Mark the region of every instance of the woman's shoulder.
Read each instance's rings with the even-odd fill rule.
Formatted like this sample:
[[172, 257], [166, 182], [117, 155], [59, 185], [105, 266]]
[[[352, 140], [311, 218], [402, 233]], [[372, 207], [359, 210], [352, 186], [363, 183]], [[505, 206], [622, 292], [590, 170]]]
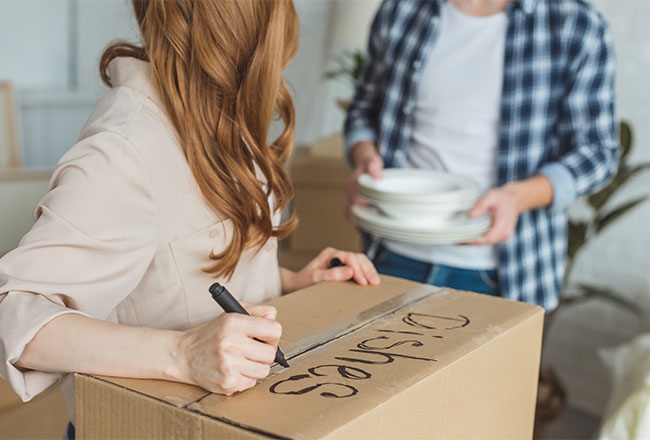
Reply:
[[162, 107], [152, 84], [149, 63], [137, 59], [121, 57], [111, 61], [109, 65], [109, 72], [113, 86], [98, 102], [81, 131], [79, 142], [106, 133], [122, 139], [145, 154], [154, 145], [159, 149], [168, 144], [177, 149], [177, 140], [171, 125]]
[[145, 171], [151, 161], [159, 162], [164, 158], [175, 162], [183, 157], [178, 154], [180, 149], [175, 135], [163, 112], [138, 91], [128, 87], [118, 86], [109, 91], [97, 104], [82, 129], [76, 144], [69, 149], [60, 160], [58, 168], [64, 168], [70, 164], [89, 166], [99, 163], [108, 164], [113, 168], [138, 167]]

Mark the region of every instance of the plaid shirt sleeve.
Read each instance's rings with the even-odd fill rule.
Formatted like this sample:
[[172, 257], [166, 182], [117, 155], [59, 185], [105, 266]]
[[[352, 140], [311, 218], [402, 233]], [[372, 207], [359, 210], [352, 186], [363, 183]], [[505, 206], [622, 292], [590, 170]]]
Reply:
[[586, 28], [584, 33], [579, 33], [580, 38], [566, 37], [575, 54], [569, 67], [568, 91], [563, 103], [558, 130], [561, 146], [567, 149], [557, 161], [547, 163], [540, 169], [540, 173], [547, 176], [552, 184], [554, 192], [553, 209], [566, 209], [578, 196], [591, 192], [606, 182], [615, 172], [618, 153], [618, 146], [614, 104], [615, 97], [614, 88], [615, 63], [612, 38], [604, 21], [595, 11], [590, 11], [593, 16], [586, 20], [584, 16], [578, 17], [573, 25], [573, 29]]
[[345, 144], [345, 157], [349, 162], [349, 152], [354, 145], [361, 141], [377, 142], [377, 115], [384, 90], [381, 90], [378, 86], [385, 67], [384, 53], [388, 38], [389, 19], [395, 8], [395, 2], [391, 0], [385, 0], [380, 7], [371, 26], [365, 64], [356, 87], [354, 98], [348, 110], [344, 128]]

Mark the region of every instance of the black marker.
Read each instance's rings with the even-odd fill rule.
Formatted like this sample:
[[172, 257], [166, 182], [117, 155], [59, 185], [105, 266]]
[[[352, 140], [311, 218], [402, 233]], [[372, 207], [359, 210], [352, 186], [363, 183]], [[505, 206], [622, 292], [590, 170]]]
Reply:
[[345, 265], [339, 258], [335, 257], [330, 260], [329, 265], [330, 268], [336, 267], [345, 266]]
[[[212, 297], [222, 308], [227, 313], [236, 313], [248, 315], [246, 311], [225, 287], [218, 283], [214, 283], [209, 288]], [[284, 367], [289, 367], [289, 365], [279, 347], [278, 347], [275, 358], [275, 361]], [[265, 342], [255, 338], [254, 339], [263, 343]]]

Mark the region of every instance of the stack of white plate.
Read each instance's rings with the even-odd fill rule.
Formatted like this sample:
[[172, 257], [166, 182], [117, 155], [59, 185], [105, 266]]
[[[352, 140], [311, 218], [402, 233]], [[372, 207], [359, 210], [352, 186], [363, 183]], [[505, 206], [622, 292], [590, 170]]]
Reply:
[[467, 212], [479, 198], [480, 190], [477, 184], [469, 178], [441, 171], [421, 169], [385, 169], [382, 179], [377, 180], [366, 174], [359, 177], [359, 195], [370, 202], [373, 206], [354, 206], [352, 211], [354, 221], [361, 229], [378, 236], [401, 241], [424, 244], [447, 244], [468, 242], [481, 236], [490, 228], [490, 216], [471, 219], [467, 216]]

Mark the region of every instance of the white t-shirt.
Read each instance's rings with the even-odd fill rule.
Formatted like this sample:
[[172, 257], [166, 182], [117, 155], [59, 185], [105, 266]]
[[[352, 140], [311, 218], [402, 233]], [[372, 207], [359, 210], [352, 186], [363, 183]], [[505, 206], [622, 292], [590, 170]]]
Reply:
[[[424, 65], [417, 94], [414, 131], [409, 153], [409, 162], [412, 167], [440, 169], [469, 176], [479, 183], [483, 191], [495, 186], [496, 178], [505, 37], [508, 25], [508, 18], [504, 12], [484, 17], [472, 16], [462, 13], [448, 1], [442, 4], [438, 32], [435, 43]], [[497, 256], [494, 246], [445, 245], [441, 246], [411, 244], [387, 240], [387, 248], [400, 254], [423, 261], [468, 269], [494, 269], [497, 265]]]

